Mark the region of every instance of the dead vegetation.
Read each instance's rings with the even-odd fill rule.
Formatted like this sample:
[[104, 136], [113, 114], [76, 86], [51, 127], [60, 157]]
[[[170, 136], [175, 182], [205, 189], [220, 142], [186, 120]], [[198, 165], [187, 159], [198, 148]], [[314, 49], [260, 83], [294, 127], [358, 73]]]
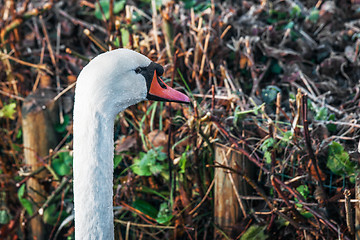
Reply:
[[[358, 168], [360, 70], [359, 65], [360, 25], [357, 1], [294, 1], [170, 1], [162, 4], [157, 1], [45, 1], [1, 1], [0, 40], [0, 120], [1, 128], [0, 149], [1, 153], [0, 170], [1, 187], [0, 194], [0, 236], [4, 239], [30, 239], [29, 221], [40, 214], [45, 224], [44, 239], [72, 239], [74, 228], [72, 220], [72, 116], [73, 92], [77, 75], [90, 59], [102, 52], [121, 47], [135, 49], [165, 67], [164, 78], [169, 84], [187, 92], [193, 101], [189, 106], [151, 102], [145, 102], [132, 107], [120, 114], [115, 124], [115, 176], [114, 203], [116, 211], [116, 231], [119, 238], [146, 239], [352, 239], [356, 232], [354, 219], [359, 217], [359, 209], [355, 207], [359, 200], [356, 179]], [[35, 171], [25, 164], [22, 135], [21, 108], [26, 97], [42, 88], [51, 89], [57, 96], [51, 100], [59, 103], [59, 123], [54, 127], [59, 135], [57, 145], [47, 156], [39, 157], [39, 168]], [[233, 226], [219, 226], [214, 216], [214, 168], [219, 168], [238, 174], [251, 186], [249, 194], [236, 196], [241, 206], [242, 215]], [[215, 145], [240, 153], [252, 163], [252, 169], [245, 169], [236, 163], [234, 168], [215, 161]], [[40, 182], [46, 193], [41, 204], [35, 203], [23, 186], [42, 171]]]

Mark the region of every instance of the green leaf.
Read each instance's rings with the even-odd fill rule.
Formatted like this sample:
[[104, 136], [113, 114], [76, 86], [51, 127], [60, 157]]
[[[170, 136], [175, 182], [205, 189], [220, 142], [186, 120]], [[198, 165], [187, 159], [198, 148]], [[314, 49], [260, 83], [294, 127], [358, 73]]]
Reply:
[[264, 154], [264, 156], [266, 163], [270, 164], [272, 161], [271, 157], [271, 153], [268, 151], [267, 150]]
[[269, 138], [267, 138], [262, 144], [260, 148], [261, 150], [265, 152], [266, 151], [271, 147], [273, 147], [275, 143], [275, 140], [271, 137]]
[[260, 226], [255, 224], [251, 226], [250, 226], [247, 230], [241, 237], [240, 239], [243, 240], [263, 240], [267, 239], [267, 235], [264, 232], [266, 228], [266, 226]]
[[56, 124], [55, 127], [56, 132], [61, 133], [62, 133], [66, 131], [66, 127], [67, 127], [70, 121], [70, 119], [69, 115], [64, 115], [64, 122], [61, 124]]
[[[337, 128], [335, 124], [331, 123], [329, 124], [326, 125], [326, 126], [328, 130], [328, 131], [333, 132], [335, 132]], [[331, 114], [329, 115], [327, 120], [330, 121], [334, 121], [336, 119], [335, 114]]]
[[11, 145], [12, 149], [20, 153], [20, 151], [21, 153], [23, 149], [17, 144], [11, 143]]
[[18, 197], [21, 204], [27, 212], [29, 216], [32, 216], [34, 211], [33, 212], [33, 207], [31, 202], [28, 199], [24, 198], [25, 192], [25, 184], [22, 184], [18, 191]]
[[59, 213], [59, 212], [56, 211], [56, 206], [55, 204], [51, 204], [46, 208], [44, 212], [43, 217], [44, 222], [51, 225], [55, 225], [56, 224]]
[[[270, 70], [271, 68], [271, 72], [275, 74], [279, 74], [282, 73], [283, 70], [280, 65], [276, 62], [272, 64]], [[268, 86], [273, 88], [274, 87], [277, 92], [275, 93], [278, 94], [276, 93], [281, 91], [280, 90], [278, 87], [274, 86]]]
[[156, 158], [158, 159], [156, 160], [163, 161], [167, 159], [167, 154], [163, 152], [162, 152], [159, 150], [158, 154]]
[[350, 175], [355, 172], [356, 163], [350, 160], [348, 153], [345, 151], [341, 144], [340, 144], [336, 142], [332, 142], [329, 146], [327, 162], [327, 166], [334, 174], [339, 175], [343, 175], [345, 174]]
[[[291, 21], [286, 25], [285, 25], [284, 29], [292, 29], [294, 27], [294, 23], [295, 22]], [[279, 73], [280, 73], [280, 72], [279, 71]]]
[[315, 8], [313, 9], [312, 9], [308, 17], [308, 18], [311, 22], [316, 23], [318, 21], [319, 17], [319, 10]]
[[294, 100], [296, 100], [296, 95], [292, 92], [290, 92], [289, 95], [289, 99]]
[[16, 119], [15, 118], [15, 116], [14, 116], [16, 112], [16, 103], [11, 103], [4, 105], [0, 110], [0, 118], [8, 118], [12, 120]]
[[173, 217], [172, 213], [169, 208], [168, 203], [165, 202], [160, 205], [160, 207], [159, 212], [158, 212], [156, 220], [159, 224], [165, 224], [165, 225], [170, 223], [170, 222]]
[[264, 102], [268, 104], [273, 103], [276, 98], [278, 93], [282, 92], [281, 91], [277, 86], [269, 85], [271, 86], [268, 86], [264, 89], [262, 91], [262, 97]]
[[317, 113], [315, 117], [315, 120], [323, 120], [323, 121], [327, 120], [328, 113], [328, 109], [324, 107], [321, 107]]
[[143, 200], [137, 199], [139, 200], [135, 200], [132, 204], [132, 208], [133, 207], [143, 213], [155, 219], [157, 217], [158, 211], [154, 206], [147, 202]]
[[122, 155], [115, 155], [114, 158], [114, 169], [117, 168], [118, 164], [119, 165], [123, 158]]
[[159, 175], [157, 174], [161, 173], [164, 168], [164, 166], [162, 165], [157, 164], [155, 165], [151, 165], [149, 169], [150, 169], [151, 173], [154, 175]]
[[278, 217], [275, 221], [277, 226], [280, 227], [287, 227], [290, 223], [290, 222], [286, 220], [281, 217]]
[[292, 131], [288, 131], [286, 132], [282, 132], [282, 137], [280, 145], [283, 147], [284, 147], [288, 146], [286, 145], [290, 143], [292, 138], [293, 138], [293, 133]]
[[178, 164], [179, 164], [180, 169], [179, 173], [185, 173], [186, 163], [187, 162], [186, 153], [188, 151], [188, 147], [187, 145], [186, 151], [183, 153], [182, 154], [180, 160]]
[[22, 137], [22, 128], [20, 128], [17, 133], [16, 135], [16, 139], [21, 139]]
[[292, 18], [297, 17], [299, 17], [301, 13], [301, 8], [297, 5], [295, 5], [291, 10], [290, 15]]
[[1, 210], [0, 211], [0, 224], [8, 224], [10, 221], [10, 216], [7, 210], [3, 209]]
[[[152, 189], [148, 187], [144, 186], [141, 187], [141, 192], [143, 193], [147, 193], [156, 195], [164, 199], [165, 200], [169, 199], [168, 198], [168, 196], [163, 195], [163, 194]], [[170, 192], [166, 192], [167, 194]]]
[[116, 14], [123, 10], [125, 6], [126, 0], [122, 0], [118, 1], [115, 1], [114, 4], [114, 8], [113, 10], [115, 14]]
[[166, 169], [167, 166], [165, 162], [163, 162], [167, 157], [166, 153], [161, 152], [162, 147], [157, 147], [159, 148], [151, 149], [146, 153], [142, 153], [142, 151], [139, 155], [140, 159], [135, 157], [134, 162], [134, 163], [131, 167], [134, 173], [140, 176], [146, 176], [157, 175]]
[[[100, 5], [98, 3], [95, 4], [95, 10], [94, 14], [97, 19], [102, 20], [103, 20], [102, 13], [100, 9], [100, 6], [101, 6], [102, 9], [104, 13], [106, 19], [107, 21], [110, 17], [110, 0], [101, 0], [99, 1]], [[116, 14], [123, 10], [125, 6], [126, 0], [121, 0], [119, 1], [114, 1], [113, 13]]]
[[[50, 204], [45, 210], [43, 215], [43, 219], [45, 223], [49, 224], [54, 226], [57, 222], [59, 217], [60, 211], [59, 212], [55, 204]], [[68, 215], [69, 214], [65, 212], [67, 211], [62, 211], [61, 214], [60, 221], [61, 221], [67, 217]]]
[[315, 111], [315, 109], [313, 104], [311, 100], [309, 99], [307, 99], [308, 109], [311, 111]]
[[143, 164], [140, 164], [141, 160], [139, 159], [134, 159], [134, 164], [130, 166], [130, 167], [134, 173], [140, 176], [151, 176], [151, 172], [148, 166]]
[[124, 28], [121, 28], [120, 30], [121, 34], [121, 38], [123, 46], [127, 46], [129, 44], [129, 40], [130, 34], [128, 30]]
[[71, 173], [72, 165], [72, 158], [69, 153], [70, 152], [60, 152], [57, 157], [58, 158], [53, 159], [51, 163], [51, 167], [53, 168], [57, 175], [62, 176], [63, 176], [67, 175]]
[[114, 46], [117, 48], [121, 47], [120, 46], [120, 42], [119, 37], [116, 37], [114, 41], [113, 42]]
[[295, 189], [298, 191], [306, 200], [309, 194], [309, 190], [307, 185], [301, 185]]
[[315, 216], [313, 214], [307, 211], [302, 211], [299, 213], [307, 219], [312, 218]]
[[185, 9], [189, 9], [193, 8], [195, 13], [203, 12], [204, 11], [208, 8], [211, 7], [211, 2], [209, 1], [199, 2], [195, 0], [186, 0], [182, 1], [185, 3]]
[[356, 178], [356, 174], [354, 173], [349, 176], [349, 181], [353, 184], [355, 184]]

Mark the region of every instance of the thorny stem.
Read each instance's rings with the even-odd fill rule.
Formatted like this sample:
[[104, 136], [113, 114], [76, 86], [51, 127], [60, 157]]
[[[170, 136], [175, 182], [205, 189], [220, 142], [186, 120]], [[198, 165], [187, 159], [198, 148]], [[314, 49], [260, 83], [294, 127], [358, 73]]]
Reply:
[[236, 170], [230, 167], [217, 163], [217, 165], [208, 165], [208, 167], [219, 167], [225, 169], [226, 169], [242, 176], [245, 180], [264, 200], [271, 210], [273, 212], [277, 214], [286, 220], [297, 229], [308, 229], [305, 227], [301, 226], [291, 218], [279, 211], [278, 210], [271, 202], [266, 195], [262, 189], [241, 170], [238, 169]]
[[56, 197], [57, 197], [60, 192], [64, 187], [68, 184], [69, 180], [67, 177], [63, 177], [61, 182], [57, 189], [50, 195], [42, 206], [38, 211], [39, 215], [43, 216], [44, 211], [54, 199]]
[[[168, 137], [167, 152], [168, 158], [169, 176], [169, 184], [171, 193], [171, 201], [174, 201], [175, 197], [176, 185], [176, 180], [175, 175], [173, 171], [173, 160], [172, 162], [170, 151], [171, 151], [172, 133], [172, 125], [170, 122], [169, 129]], [[171, 112], [171, 103], [169, 103], [169, 112]]]
[[280, 188], [278, 183], [275, 181], [274, 180], [274, 175], [271, 175], [271, 181], [272, 185], [281, 198], [284, 200], [285, 204], [289, 207], [291, 211], [298, 220], [305, 221], [305, 219], [294, 206], [294, 205], [290, 203], [288, 198], [284, 195]]
[[[256, 159], [247, 151], [238, 145], [237, 141], [232, 137], [230, 135], [220, 123], [216, 117], [215, 116], [211, 116], [212, 121], [218, 128], [229, 140], [236, 150], [237, 150], [243, 154], [252, 162], [256, 165], [263, 171], [268, 174], [271, 174], [270, 170], [264, 167], [262, 163], [261, 163]], [[305, 205], [302, 207], [304, 208], [314, 215], [319, 218], [331, 229], [338, 233], [339, 231], [338, 227], [336, 226], [328, 220], [323, 216], [311, 208]], [[300, 204], [305, 202], [305, 200], [301, 194], [296, 190], [295, 190], [288, 186], [275, 176], [274, 177], [274, 181], [276, 181], [279, 185], [287, 190], [292, 194], [298, 199]], [[350, 239], [346, 236], [344, 236], [344, 239]]]
[[313, 164], [319, 183], [320, 183], [319, 186], [323, 192], [326, 192], [322, 189], [323, 183], [322, 185], [322, 180], [320, 175], [317, 163], [317, 160], [313, 150], [311, 144], [310, 136], [308, 126], [309, 125], [307, 117], [307, 109], [308, 111], [307, 102], [307, 96], [305, 93], [302, 97], [302, 104], [303, 108], [302, 108], [303, 128], [305, 141], [309, 156], [310, 157], [310, 161], [312, 161], [312, 166]]

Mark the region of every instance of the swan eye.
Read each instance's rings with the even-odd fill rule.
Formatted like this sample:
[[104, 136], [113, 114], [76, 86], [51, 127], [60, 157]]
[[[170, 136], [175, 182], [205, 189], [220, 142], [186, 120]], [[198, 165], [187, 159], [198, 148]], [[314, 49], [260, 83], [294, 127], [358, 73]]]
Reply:
[[138, 74], [142, 72], [144, 68], [140, 67], [138, 67], [134, 70], [136, 74]]

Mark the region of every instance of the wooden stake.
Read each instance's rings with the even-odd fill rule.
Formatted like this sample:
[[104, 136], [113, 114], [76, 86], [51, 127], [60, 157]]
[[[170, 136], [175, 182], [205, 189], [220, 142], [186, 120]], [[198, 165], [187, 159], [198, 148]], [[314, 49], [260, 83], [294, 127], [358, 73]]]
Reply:
[[[48, 156], [50, 149], [55, 147], [58, 141], [55, 130], [55, 124], [59, 123], [58, 105], [51, 100], [56, 96], [56, 92], [46, 88], [44, 89], [38, 88], [35, 93], [26, 97], [22, 109], [23, 142], [24, 144], [24, 162], [33, 172], [45, 164], [42, 161], [43, 157]], [[44, 171], [31, 177], [27, 182], [27, 193], [34, 202], [34, 212], [37, 212], [37, 208], [43, 205], [47, 195], [43, 187], [39, 182], [39, 180], [44, 178], [46, 173]], [[46, 239], [44, 226], [41, 215], [40, 217], [39, 215], [31, 219], [30, 224], [31, 232], [32, 234], [31, 239], [35, 239], [39, 240]]]
[[[214, 216], [216, 225], [221, 228], [224, 233], [231, 237], [232, 230], [241, 219], [242, 218], [246, 217], [246, 207], [239, 196], [243, 195], [247, 195], [250, 189], [250, 188], [244, 179], [239, 174], [231, 173], [227, 170], [217, 166], [215, 169], [215, 185], [214, 196], [215, 200], [214, 207]], [[251, 166], [249, 161], [245, 159], [242, 155], [228, 148], [221, 146], [215, 146], [215, 163], [226, 166], [237, 170], [240, 167], [244, 170], [248, 171]], [[219, 234], [218, 233], [215, 229], [215, 234]]]
[[[360, 240], [360, 202], [356, 202], [355, 205], [355, 240]], [[356, 200], [360, 200], [360, 177], [359, 174], [356, 178], [355, 189], [355, 198]]]

